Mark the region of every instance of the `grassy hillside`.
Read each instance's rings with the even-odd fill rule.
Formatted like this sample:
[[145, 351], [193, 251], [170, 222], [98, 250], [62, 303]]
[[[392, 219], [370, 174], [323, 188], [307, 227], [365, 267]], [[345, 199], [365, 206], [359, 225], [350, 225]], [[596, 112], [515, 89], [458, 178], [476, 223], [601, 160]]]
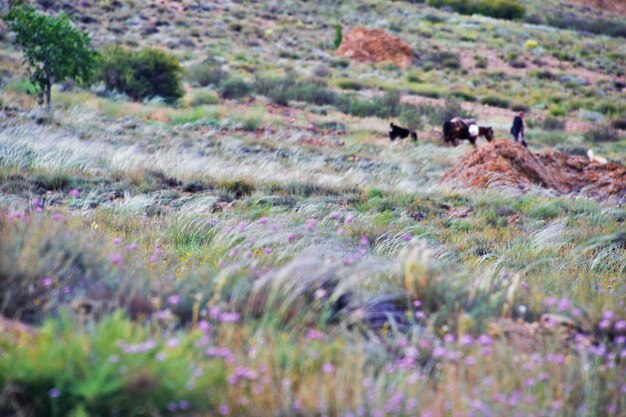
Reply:
[[[626, 164], [626, 99], [615, 83], [626, 59], [622, 14], [562, 0], [523, 1], [525, 16], [514, 21], [458, 13], [421, 2], [387, 1], [254, 2], [120, 1], [38, 1], [39, 9], [54, 16], [64, 9], [101, 49], [117, 44], [131, 48], [158, 47], [176, 56], [184, 67], [184, 98], [171, 106], [157, 98], [137, 102], [98, 83], [84, 88], [69, 82], [54, 86], [51, 114], [39, 108], [12, 33], [0, 25], [0, 415], [31, 416], [500, 416], [622, 416], [626, 411], [626, 210], [623, 199], [597, 200], [534, 189], [461, 190], [439, 180], [472, 146], [445, 147], [440, 139], [441, 123], [453, 115], [471, 116], [495, 129], [497, 138], [508, 138], [514, 112], [527, 111], [527, 139], [533, 152], [553, 149], [584, 156], [588, 149], [617, 164]], [[411, 68], [352, 62], [334, 53], [337, 24], [345, 35], [354, 26], [382, 29], [406, 42], [416, 54]], [[418, 143], [388, 141], [389, 120], [417, 129]]]

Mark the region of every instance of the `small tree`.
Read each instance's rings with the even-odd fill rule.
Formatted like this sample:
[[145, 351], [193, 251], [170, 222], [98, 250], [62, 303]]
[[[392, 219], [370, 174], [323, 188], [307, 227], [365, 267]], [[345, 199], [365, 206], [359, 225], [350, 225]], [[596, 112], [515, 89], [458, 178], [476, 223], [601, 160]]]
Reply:
[[51, 93], [52, 84], [64, 81], [69, 78], [82, 83], [89, 81], [95, 67], [97, 52], [90, 48], [90, 38], [88, 34], [74, 28], [66, 14], [62, 13], [58, 18], [39, 13], [32, 6], [15, 0], [5, 20], [10, 28], [16, 35], [16, 43], [22, 46], [25, 59], [29, 66], [30, 78], [37, 90], [40, 104], [46, 103], [48, 112], [50, 111]]

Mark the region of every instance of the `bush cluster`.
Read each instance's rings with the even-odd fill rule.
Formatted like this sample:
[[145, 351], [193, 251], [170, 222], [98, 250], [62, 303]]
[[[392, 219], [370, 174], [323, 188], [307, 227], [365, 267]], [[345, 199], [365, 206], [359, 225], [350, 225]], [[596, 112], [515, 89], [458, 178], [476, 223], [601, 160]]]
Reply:
[[541, 125], [541, 127], [545, 130], [553, 131], [556, 130], [561, 130], [565, 129], [565, 121], [562, 119], [550, 116], [547, 116], [543, 121]]
[[100, 67], [100, 75], [107, 89], [126, 94], [132, 99], [137, 101], [151, 98], [160, 97], [167, 103], [173, 103], [183, 96], [183, 91], [181, 83], [182, 68], [177, 58], [161, 50], [148, 48], [137, 52], [121, 47], [116, 46], [107, 48], [102, 53]]
[[562, 29], [566, 29], [605, 35], [613, 37], [626, 37], [626, 21], [602, 19], [595, 19], [587, 16], [580, 17], [570, 13], [563, 14], [561, 13], [552, 13], [542, 17], [534, 18], [539, 20], [531, 22], [544, 24]]
[[609, 126], [605, 125], [601, 125], [587, 131], [584, 135], [584, 140], [590, 142], [608, 142], [615, 141], [619, 140], [619, 135], [617, 131]]
[[500, 19], [514, 20], [523, 18], [526, 12], [526, 8], [518, 2], [513, 0], [473, 0], [469, 1], [465, 0], [429, 0], [428, 4], [434, 7], [442, 8], [443, 7], [448, 7], [459, 13], [468, 15], [477, 14], [488, 16]]
[[491, 106], [503, 108], [509, 108], [510, 106], [510, 101], [507, 99], [502, 97], [496, 96], [486, 96], [480, 99], [481, 104], [489, 105]]
[[222, 69], [220, 63], [208, 62], [204, 62], [192, 66], [187, 69], [187, 78], [193, 85], [205, 87], [210, 85], [219, 86], [221, 81], [228, 77], [228, 73]]

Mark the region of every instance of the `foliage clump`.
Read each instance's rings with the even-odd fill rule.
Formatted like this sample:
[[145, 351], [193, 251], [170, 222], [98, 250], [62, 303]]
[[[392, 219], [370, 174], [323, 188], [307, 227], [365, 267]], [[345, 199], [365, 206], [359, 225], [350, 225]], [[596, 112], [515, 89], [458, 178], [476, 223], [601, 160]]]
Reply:
[[126, 94], [133, 100], [137, 101], [159, 97], [167, 103], [173, 104], [184, 95], [181, 83], [182, 68], [178, 59], [167, 52], [157, 49], [147, 48], [137, 52], [118, 46], [104, 49], [100, 64], [100, 75], [107, 89], [112, 91], [116, 91]]
[[473, 0], [469, 1], [463, 0], [429, 0], [428, 4], [434, 7], [442, 8], [443, 7], [449, 7], [459, 13], [468, 15], [475, 14], [479, 14], [496, 18], [510, 20], [520, 19], [524, 17], [526, 12], [526, 8], [518, 2], [513, 0]]

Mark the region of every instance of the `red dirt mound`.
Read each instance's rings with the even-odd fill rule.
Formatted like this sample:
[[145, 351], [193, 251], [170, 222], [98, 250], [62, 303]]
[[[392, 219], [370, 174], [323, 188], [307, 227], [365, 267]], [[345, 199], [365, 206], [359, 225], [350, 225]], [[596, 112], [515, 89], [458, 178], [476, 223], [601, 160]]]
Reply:
[[442, 182], [457, 186], [472, 188], [513, 188], [524, 190], [536, 187], [553, 190], [558, 194], [580, 194], [602, 200], [611, 198], [621, 202], [626, 201], [626, 167], [611, 163], [602, 164], [580, 156], [575, 156], [553, 151], [545, 153], [532, 153], [522, 146], [511, 141], [496, 140], [462, 157], [442, 178]]
[[342, 56], [361, 62], [391, 62], [403, 68], [409, 67], [413, 61], [413, 52], [409, 46], [399, 39], [381, 30], [361, 28], [354, 28], [345, 34], [339, 47], [335, 54]]
[[606, 11], [626, 15], [626, 2], [623, 0], [574, 0], [580, 4], [590, 6]]

